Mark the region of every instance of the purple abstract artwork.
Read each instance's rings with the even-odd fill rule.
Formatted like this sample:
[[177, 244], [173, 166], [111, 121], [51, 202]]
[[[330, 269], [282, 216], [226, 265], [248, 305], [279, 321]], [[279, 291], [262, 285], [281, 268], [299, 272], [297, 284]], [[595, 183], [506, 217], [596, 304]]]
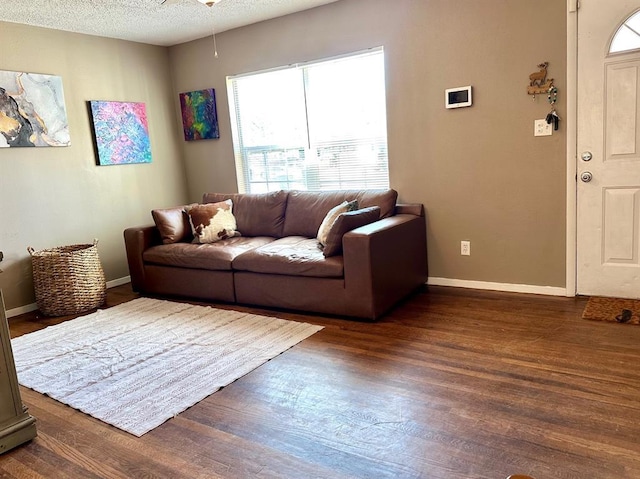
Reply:
[[204, 90], [180, 93], [180, 100], [184, 133], [184, 137], [186, 141], [200, 140], [205, 139], [217, 139], [220, 137], [219, 132], [216, 106], [215, 89], [206, 89]]
[[89, 101], [93, 124], [94, 137], [97, 151], [97, 164], [102, 165], [113, 165], [151, 162], [151, 151], [145, 103], [106, 101]]

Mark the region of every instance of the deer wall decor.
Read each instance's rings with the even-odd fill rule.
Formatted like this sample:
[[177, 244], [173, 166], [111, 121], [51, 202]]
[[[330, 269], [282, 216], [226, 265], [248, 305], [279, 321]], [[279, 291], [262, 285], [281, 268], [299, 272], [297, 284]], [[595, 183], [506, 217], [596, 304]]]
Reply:
[[529, 95], [533, 95], [535, 101], [535, 95], [547, 93], [550, 88], [553, 87], [553, 78], [547, 78], [547, 71], [549, 63], [547, 61], [542, 63], [538, 64], [539, 71], [530, 74], [529, 77], [530, 82], [527, 88], [527, 92]]
[[530, 81], [530, 86], [541, 86], [545, 83], [546, 79], [547, 73], [548, 62], [544, 62], [540, 64], [539, 63], [538, 68], [541, 69], [537, 72], [532, 73], [529, 77]]

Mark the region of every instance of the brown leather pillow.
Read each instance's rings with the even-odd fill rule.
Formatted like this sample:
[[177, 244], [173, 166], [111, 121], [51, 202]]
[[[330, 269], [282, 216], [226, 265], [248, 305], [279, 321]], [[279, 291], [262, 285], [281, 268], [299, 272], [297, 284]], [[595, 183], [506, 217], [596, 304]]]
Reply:
[[374, 206], [354, 211], [346, 212], [340, 214], [335, 221], [332, 226], [327, 237], [326, 243], [322, 249], [325, 257], [335, 256], [342, 252], [342, 238], [344, 234], [354, 229], [371, 223], [380, 219], [381, 207]]
[[183, 241], [190, 242], [193, 238], [191, 232], [191, 228], [188, 217], [185, 211], [185, 206], [162, 209], [153, 209], [151, 213], [162, 240], [163, 244], [170, 244]]

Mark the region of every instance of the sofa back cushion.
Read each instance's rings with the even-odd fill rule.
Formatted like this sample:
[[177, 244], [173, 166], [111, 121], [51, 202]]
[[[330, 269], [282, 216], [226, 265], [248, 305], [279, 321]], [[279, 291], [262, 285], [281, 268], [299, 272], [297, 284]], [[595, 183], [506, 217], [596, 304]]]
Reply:
[[241, 235], [250, 237], [265, 236], [278, 238], [282, 236], [287, 198], [287, 192], [283, 191], [261, 194], [242, 194], [208, 193], [203, 194], [203, 203], [215, 203], [230, 199], [233, 203], [233, 211], [237, 224], [237, 229]]
[[380, 218], [385, 218], [394, 215], [397, 193], [394, 189], [379, 190], [349, 190], [318, 192], [291, 190], [289, 193], [284, 224], [283, 236], [289, 236], [296, 235], [310, 237], [316, 237], [319, 228], [324, 218], [330, 210], [345, 201], [357, 200], [359, 209], [374, 206], [380, 206]]

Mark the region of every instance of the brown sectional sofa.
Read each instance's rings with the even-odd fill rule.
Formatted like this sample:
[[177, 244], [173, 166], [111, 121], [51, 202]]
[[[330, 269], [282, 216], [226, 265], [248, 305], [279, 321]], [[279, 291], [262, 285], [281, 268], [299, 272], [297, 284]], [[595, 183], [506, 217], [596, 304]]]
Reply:
[[[203, 196], [203, 203], [216, 203], [231, 198], [238, 231], [243, 235], [208, 244], [193, 244], [187, 216], [182, 207], [153, 211], [156, 225], [125, 229], [124, 236], [133, 289], [141, 293], [167, 295], [321, 313], [371, 320], [377, 319], [399, 301], [423, 285], [427, 281], [426, 228], [423, 205], [417, 204], [396, 204], [397, 192], [393, 190], [380, 190], [313, 192], [291, 190], [262, 194], [232, 194], [208, 193]], [[358, 200], [359, 208], [379, 207], [379, 219], [345, 233], [342, 237], [342, 252], [326, 258], [316, 239], [318, 229], [328, 211], [343, 201]], [[378, 208], [370, 208], [375, 214], [378, 218]]]

